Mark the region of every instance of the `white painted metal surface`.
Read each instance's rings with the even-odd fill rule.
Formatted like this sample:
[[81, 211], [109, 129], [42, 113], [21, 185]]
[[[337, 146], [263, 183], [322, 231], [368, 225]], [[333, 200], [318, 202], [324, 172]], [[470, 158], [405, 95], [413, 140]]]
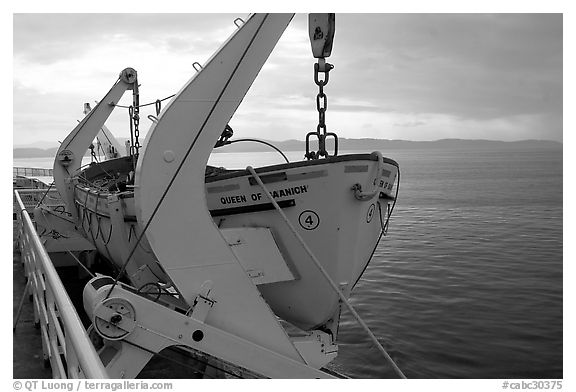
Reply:
[[212, 148], [249, 88], [293, 15], [279, 14], [252, 15], [173, 99], [160, 115], [158, 123], [153, 124], [138, 161], [135, 184], [135, 193], [138, 222], [147, 229], [146, 235], [156, 256], [186, 301], [191, 304], [205, 281], [213, 281], [213, 295], [217, 304], [211, 311], [206, 320], [207, 324], [299, 361], [303, 360], [214, 223], [208, 211], [204, 187], [205, 168]]
[[[155, 303], [117, 285], [109, 299], [113, 301], [126, 301], [136, 310], [134, 318], [115, 324], [120, 328], [126, 328], [125, 339], [107, 343], [116, 353], [107, 366], [111, 378], [134, 378], [150, 358], [149, 352], [158, 352], [167, 347], [175, 345], [185, 346], [201, 351], [221, 360], [256, 373], [263, 377], [278, 378], [333, 378], [335, 377], [307, 364], [303, 361], [294, 359], [279, 352], [257, 344], [252, 339], [248, 340], [183, 314], [175, 312], [159, 303]], [[84, 303], [89, 315], [93, 320], [97, 318], [110, 319], [108, 312], [104, 312], [101, 302], [110, 289], [109, 285], [99, 284], [97, 280], [109, 278], [95, 278], [84, 289]], [[140, 313], [138, 309], [147, 309]]]
[[220, 230], [222, 234], [248, 275], [256, 285], [290, 281], [295, 279], [294, 275], [289, 268], [281, 254], [269, 228], [232, 228]]

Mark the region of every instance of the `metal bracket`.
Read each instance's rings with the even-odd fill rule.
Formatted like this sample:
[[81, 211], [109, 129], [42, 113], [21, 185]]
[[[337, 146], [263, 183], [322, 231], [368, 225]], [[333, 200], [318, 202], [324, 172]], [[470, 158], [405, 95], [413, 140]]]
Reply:
[[136, 313], [131, 303], [125, 299], [121, 298], [110, 298], [97, 305], [94, 311], [94, 315], [93, 324], [97, 332], [104, 338], [111, 340], [121, 340], [133, 332], [136, 327]]
[[195, 62], [192, 64], [193, 68], [197, 71], [195, 72], [199, 72], [201, 71], [203, 67], [202, 66], [199, 62]]
[[317, 14], [311, 13], [309, 16], [309, 35], [311, 43], [313, 55], [316, 58], [320, 58], [329, 57], [331, 53], [335, 31], [335, 13], [327, 13]]
[[203, 323], [206, 319], [207, 315], [214, 305], [215, 301], [211, 297], [212, 285], [214, 284], [210, 281], [206, 281], [201, 287], [200, 292], [195, 299], [194, 303], [190, 317], [198, 321]]
[[372, 192], [364, 192], [363, 193], [361, 184], [357, 183], [351, 187], [351, 189], [354, 193], [355, 200], [356, 199], [360, 201], [365, 201], [370, 200], [375, 196], [378, 191], [377, 190]]
[[[181, 346], [202, 352], [235, 366], [265, 377], [280, 378], [333, 378], [333, 376], [320, 370], [300, 359], [290, 357], [288, 353], [275, 350], [270, 347], [264, 347], [254, 342], [222, 330], [221, 327], [204, 323], [197, 319], [175, 311], [155, 302], [152, 302], [132, 291], [119, 285], [114, 288], [114, 297], [102, 302], [98, 299], [110, 289], [110, 284], [105, 283], [112, 278], [104, 277], [96, 277], [89, 282], [84, 291], [84, 303], [86, 310], [94, 319], [101, 318], [103, 326], [109, 325], [117, 335], [110, 333], [104, 340], [103, 352], [108, 346], [121, 345], [115, 351], [114, 358], [107, 362], [106, 369], [111, 378], [135, 378], [154, 353], [171, 346]], [[129, 303], [138, 314], [138, 320], [115, 309], [107, 308], [108, 300], [118, 305]], [[197, 306], [209, 306], [210, 299], [200, 294], [199, 298], [208, 299], [207, 303], [198, 302]], [[318, 342], [312, 344], [321, 348], [321, 341], [314, 337], [308, 338]]]

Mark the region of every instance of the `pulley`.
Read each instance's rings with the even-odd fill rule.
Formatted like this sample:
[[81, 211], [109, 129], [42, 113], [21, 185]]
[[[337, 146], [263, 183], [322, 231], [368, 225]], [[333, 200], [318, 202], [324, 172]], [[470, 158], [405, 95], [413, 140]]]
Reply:
[[309, 34], [313, 55], [316, 58], [325, 58], [330, 56], [332, 48], [335, 31], [335, 13], [311, 13], [309, 16]]
[[121, 298], [108, 298], [94, 308], [94, 317], [93, 322], [94, 328], [101, 337], [111, 340], [118, 340], [122, 339], [132, 332], [135, 328], [136, 313], [132, 304], [125, 299]]
[[128, 84], [133, 84], [137, 83], [137, 74], [136, 70], [130, 67], [128, 67], [121, 71], [119, 78], [123, 81]]

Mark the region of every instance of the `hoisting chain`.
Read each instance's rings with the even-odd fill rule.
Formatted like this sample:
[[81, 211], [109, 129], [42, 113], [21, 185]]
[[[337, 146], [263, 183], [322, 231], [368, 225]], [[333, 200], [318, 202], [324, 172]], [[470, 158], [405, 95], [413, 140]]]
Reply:
[[130, 154], [133, 158], [134, 154], [134, 125], [133, 120], [134, 108], [132, 105], [128, 107], [129, 118], [130, 136], [131, 140], [130, 141]]
[[133, 92], [133, 99], [132, 116], [131, 116], [134, 126], [134, 153], [138, 156], [140, 146], [139, 139], [139, 118], [140, 120], [139, 112], [140, 108], [139, 99], [138, 80], [136, 79], [134, 83]]
[[91, 151], [90, 156], [91, 154], [91, 162], [97, 161], [96, 155], [94, 149], [94, 145], [92, 142], [89, 147], [90, 151]]
[[[314, 66], [314, 78], [315, 84], [319, 87], [319, 91], [316, 97], [316, 105], [319, 117], [319, 120], [316, 132], [309, 132], [306, 137], [306, 151], [305, 158], [312, 160], [324, 157], [336, 156], [338, 153], [338, 138], [336, 134], [332, 132], [327, 132], [325, 121], [325, 115], [327, 107], [327, 97], [324, 92], [324, 88], [328, 83], [330, 70], [333, 69], [333, 65], [325, 62], [325, 58], [319, 58], [318, 62]], [[334, 154], [330, 155], [326, 149], [326, 138], [329, 136], [333, 136], [335, 141]], [[318, 139], [318, 152], [310, 151], [310, 137], [315, 135]], [[322, 72], [324, 75], [322, 79], [319, 77]]]

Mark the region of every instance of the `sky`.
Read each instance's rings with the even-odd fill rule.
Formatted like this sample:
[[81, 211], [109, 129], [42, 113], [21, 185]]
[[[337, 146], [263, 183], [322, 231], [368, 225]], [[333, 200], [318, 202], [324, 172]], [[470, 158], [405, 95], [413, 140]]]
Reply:
[[[563, 14], [360, 14], [338, 13], [332, 55], [326, 60], [335, 66], [325, 89], [328, 102], [326, 117], [327, 130], [347, 138], [371, 138], [417, 140], [435, 140], [447, 138], [504, 140], [541, 139], [563, 141]], [[149, 103], [176, 93], [195, 73], [192, 63], [205, 63], [235, 29], [234, 19], [248, 14], [31, 14], [15, 13], [13, 17], [13, 146], [23, 146], [47, 141], [56, 147], [82, 118], [84, 101], [94, 105], [112, 86], [121, 70], [129, 66], [138, 70], [141, 103]], [[313, 58], [310, 47], [306, 14], [297, 14], [277, 45], [230, 123], [237, 137], [255, 137], [270, 140], [302, 139], [317, 126], [316, 95], [318, 91], [313, 79]], [[118, 108], [106, 124], [118, 137], [129, 137], [128, 112]], [[146, 115], [155, 114], [153, 106], [142, 110], [141, 134], [145, 136], [151, 124]], [[121, 103], [130, 104], [132, 94], [126, 93]]]

